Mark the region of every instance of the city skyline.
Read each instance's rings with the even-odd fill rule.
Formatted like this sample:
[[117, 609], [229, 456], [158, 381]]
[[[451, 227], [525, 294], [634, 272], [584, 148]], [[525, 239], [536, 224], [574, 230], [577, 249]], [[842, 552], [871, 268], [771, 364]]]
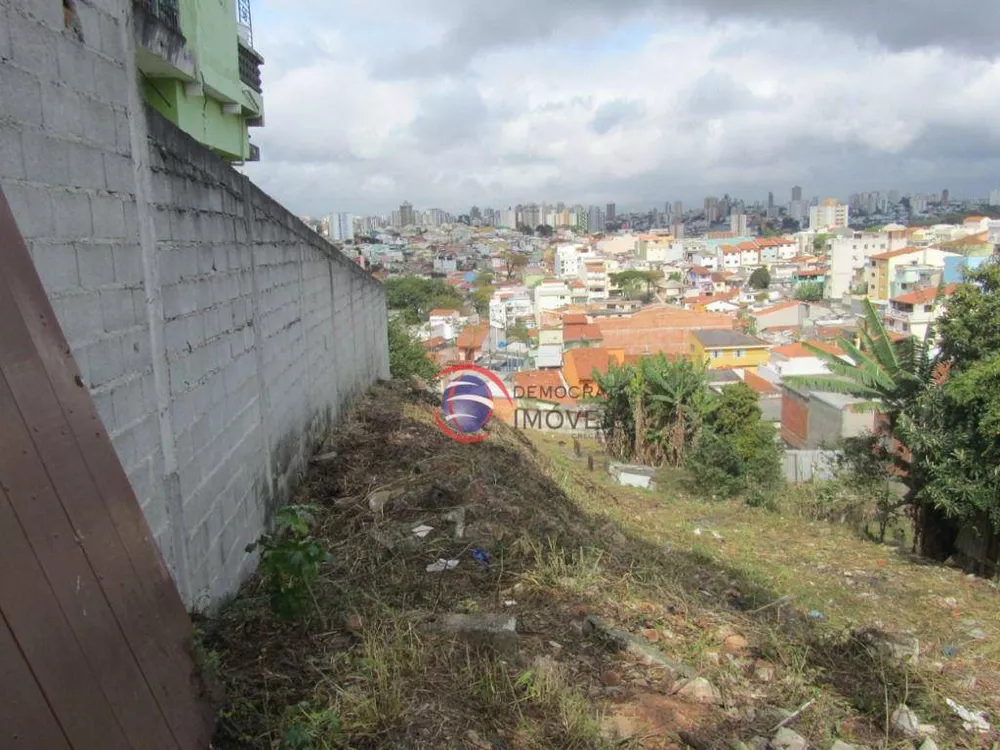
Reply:
[[383, 211], [403, 200], [453, 211], [470, 204], [511, 205], [535, 195], [600, 206], [614, 200], [620, 210], [678, 199], [689, 205], [725, 191], [757, 201], [773, 190], [783, 203], [790, 185], [804, 185], [808, 194], [843, 198], [859, 190], [934, 192], [948, 186], [956, 196], [984, 196], [1000, 185], [1000, 102], [988, 95], [1000, 85], [999, 38], [985, 32], [1000, 23], [1000, 4], [977, 0], [960, 15], [932, 5], [911, 12], [855, 2], [836, 10], [826, 4], [671, 0], [596, 1], [577, 8], [564, 0], [541, 0], [528, 16], [511, 0], [476, 9], [454, 0], [377, 0], [364, 4], [303, 0], [293, 5], [265, 0], [254, 8], [267, 102], [266, 127], [252, 133], [263, 159], [245, 169], [267, 191], [302, 213]]

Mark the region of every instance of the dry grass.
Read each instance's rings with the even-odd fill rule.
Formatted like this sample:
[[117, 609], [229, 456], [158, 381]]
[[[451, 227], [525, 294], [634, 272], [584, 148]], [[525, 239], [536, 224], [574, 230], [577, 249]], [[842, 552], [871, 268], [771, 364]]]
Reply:
[[[793, 726], [819, 748], [840, 736], [874, 746], [905, 746], [886, 729], [886, 713], [903, 700], [939, 729], [941, 747], [981, 747], [981, 739], [965, 733], [943, 705], [946, 696], [974, 708], [999, 709], [997, 593], [988, 583], [945, 568], [924, 565], [897, 550], [863, 541], [843, 527], [731, 505], [698, 503], [684, 496], [682, 477], [668, 474], [655, 494], [618, 487], [573, 455], [572, 446], [555, 437], [526, 438], [499, 424], [489, 442], [471, 446], [454, 444], [436, 430], [427, 398], [394, 384], [379, 387], [362, 402], [328, 447], [339, 459], [310, 472], [300, 499], [322, 505], [318, 532], [333, 554], [315, 587], [319, 612], [299, 623], [277, 622], [255, 581], [217, 618], [203, 624], [203, 645], [227, 692], [215, 743], [216, 748], [522, 748], [683, 747], [680, 732], [710, 748], [765, 732], [776, 723], [776, 712], [816, 700]], [[676, 674], [609, 647], [582, 627], [588, 613], [650, 641], [670, 660], [686, 662], [721, 689], [722, 706], [693, 705], [672, 695]], [[517, 654], [493, 654], [440, 634], [431, 625], [442, 613], [477, 612], [516, 614], [520, 636]], [[853, 627], [879, 624], [887, 631], [918, 634], [922, 656], [917, 667], [901, 664], [849, 634]], [[443, 516], [458, 506], [466, 509], [466, 534], [457, 540]], [[371, 512], [365, 499], [377, 489], [390, 489], [394, 498], [381, 514]], [[440, 558], [461, 560], [456, 570], [427, 574], [424, 566]], [[475, 547], [490, 553], [490, 568], [480, 568], [469, 554]], [[423, 522], [435, 530], [420, 541], [409, 530]], [[726, 650], [724, 640], [737, 633], [749, 646]], [[984, 641], [966, 635], [975, 626], [987, 633]], [[959, 649], [951, 658], [941, 654], [946, 645]]]

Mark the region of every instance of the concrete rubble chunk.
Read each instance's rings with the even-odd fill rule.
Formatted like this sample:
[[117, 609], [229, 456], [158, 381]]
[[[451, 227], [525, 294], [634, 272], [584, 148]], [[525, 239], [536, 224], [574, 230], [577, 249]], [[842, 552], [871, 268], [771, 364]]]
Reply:
[[938, 747], [934, 740], [928, 737], [923, 742], [920, 746], [919, 750], [938, 750]]
[[831, 750], [858, 750], [857, 746], [844, 742], [842, 740], [838, 740], [832, 745]]
[[918, 718], [914, 712], [905, 705], [901, 705], [894, 710], [890, 718], [890, 722], [893, 728], [902, 733], [908, 736], [916, 736], [919, 731], [920, 723]]
[[676, 690], [676, 694], [697, 703], [708, 704], [719, 704], [722, 702], [720, 693], [716, 687], [704, 677], [698, 677], [681, 682]]
[[314, 465], [320, 465], [332, 462], [337, 458], [337, 452], [327, 452], [327, 453], [316, 455], [311, 459], [310, 463]]
[[796, 732], [786, 727], [782, 727], [775, 735], [770, 744], [776, 750], [805, 750], [808, 746], [806, 739]]
[[475, 614], [449, 614], [441, 618], [437, 626], [441, 632], [452, 634], [473, 645], [488, 648], [503, 654], [511, 654], [517, 650], [518, 636], [516, 629], [516, 618], [510, 615], [483, 613]]
[[463, 506], [452, 510], [444, 516], [444, 520], [455, 524], [454, 533], [454, 539], [460, 539], [464, 538], [466, 519], [466, 510]]

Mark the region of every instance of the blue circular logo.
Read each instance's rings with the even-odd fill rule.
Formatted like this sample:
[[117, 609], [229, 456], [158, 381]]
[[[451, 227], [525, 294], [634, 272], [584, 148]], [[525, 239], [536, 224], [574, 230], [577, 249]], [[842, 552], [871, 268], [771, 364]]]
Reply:
[[490, 389], [486, 382], [472, 371], [466, 371], [447, 384], [443, 393], [442, 404], [445, 422], [453, 429], [464, 434], [470, 434], [480, 431], [492, 417], [494, 404]]

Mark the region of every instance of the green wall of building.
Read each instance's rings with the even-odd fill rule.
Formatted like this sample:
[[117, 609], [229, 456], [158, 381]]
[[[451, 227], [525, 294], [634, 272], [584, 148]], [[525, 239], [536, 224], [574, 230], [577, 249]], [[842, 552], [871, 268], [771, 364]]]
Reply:
[[[244, 160], [250, 157], [247, 120], [262, 117], [262, 96], [239, 79], [239, 39], [236, 16], [235, 0], [179, 0], [179, 11], [181, 30], [186, 40], [186, 47], [194, 56], [197, 68], [197, 82], [202, 85], [204, 96], [185, 93], [185, 82], [179, 79], [155, 77], [143, 79], [143, 88], [147, 102], [190, 135], [228, 159]], [[240, 113], [227, 114], [223, 109], [224, 104], [240, 104]]]

